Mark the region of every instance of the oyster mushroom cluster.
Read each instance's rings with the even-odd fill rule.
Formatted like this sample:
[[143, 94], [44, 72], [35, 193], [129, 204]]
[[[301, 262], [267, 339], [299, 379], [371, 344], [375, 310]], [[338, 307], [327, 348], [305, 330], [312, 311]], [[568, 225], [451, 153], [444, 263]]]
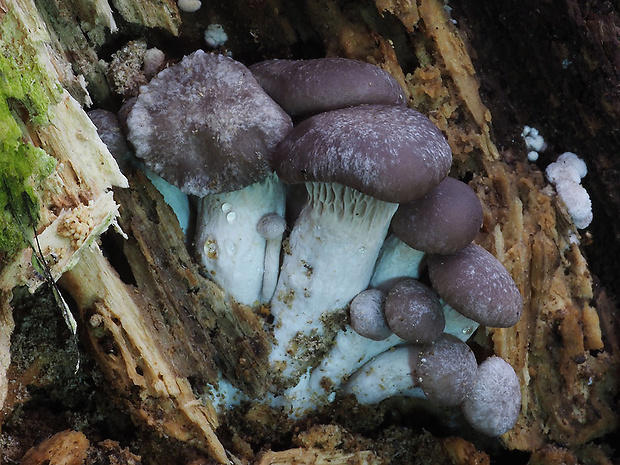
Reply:
[[352, 394], [362, 403], [374, 403], [392, 395], [417, 395], [441, 406], [460, 406], [473, 427], [489, 435], [500, 435], [512, 427], [520, 411], [520, 387], [513, 369], [497, 356], [479, 364], [465, 341], [478, 324], [503, 328], [517, 323], [522, 307], [521, 295], [505, 268], [489, 253], [472, 242], [482, 223], [482, 209], [474, 192], [465, 184], [448, 176], [453, 156], [442, 133], [426, 116], [406, 106], [405, 95], [396, 80], [375, 65], [338, 58], [301, 61], [271, 60], [246, 67], [233, 59], [199, 50], [158, 74], [139, 94], [126, 120], [129, 140], [149, 170], [199, 201], [195, 241], [198, 256], [208, 275], [236, 300], [250, 306], [268, 305], [273, 321], [268, 324], [274, 341], [269, 360], [273, 387], [263, 400], [297, 417], [331, 401], [338, 392]]

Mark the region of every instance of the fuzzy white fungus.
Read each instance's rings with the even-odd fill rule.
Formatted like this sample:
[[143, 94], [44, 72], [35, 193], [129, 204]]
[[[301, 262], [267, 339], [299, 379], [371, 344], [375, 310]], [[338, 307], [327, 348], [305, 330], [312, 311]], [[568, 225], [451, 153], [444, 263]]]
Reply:
[[204, 39], [207, 45], [213, 48], [217, 48], [224, 45], [228, 38], [227, 34], [226, 34], [222, 25], [218, 24], [210, 24], [205, 31], [204, 35]]
[[584, 229], [589, 225], [593, 218], [591, 201], [587, 192], [581, 184], [581, 180], [587, 173], [586, 163], [575, 154], [570, 152], [566, 152], [559, 156], [556, 162], [550, 164], [546, 170], [546, 175], [549, 181], [555, 185], [557, 193], [564, 203], [576, 227], [580, 229]]

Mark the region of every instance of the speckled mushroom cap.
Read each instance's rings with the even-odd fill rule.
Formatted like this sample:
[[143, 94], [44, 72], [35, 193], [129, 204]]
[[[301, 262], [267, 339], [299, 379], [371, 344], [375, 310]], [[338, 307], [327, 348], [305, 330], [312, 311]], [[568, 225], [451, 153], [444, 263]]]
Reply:
[[278, 146], [273, 155], [274, 168], [282, 180], [289, 183], [302, 183], [310, 181], [327, 182], [337, 182], [384, 201], [398, 203], [410, 202], [424, 195], [436, 186], [448, 174], [452, 159], [450, 148], [441, 131], [424, 115], [408, 107], [383, 105], [362, 105], [355, 107], [347, 108], [319, 114], [305, 120], [294, 128]]
[[250, 69], [267, 93], [291, 115], [308, 115], [363, 104], [378, 104], [405, 105], [405, 97], [402, 89], [394, 77], [384, 70], [372, 64], [343, 58], [323, 58], [308, 60], [269, 60], [252, 65]]
[[439, 406], [454, 406], [460, 404], [473, 389], [478, 366], [474, 355], [469, 346], [455, 337], [448, 334], [444, 334], [433, 343], [421, 349], [416, 370], [419, 384], [428, 400]]
[[507, 270], [492, 254], [476, 244], [472, 244], [453, 255], [429, 255], [427, 263], [431, 282], [433, 287], [448, 304], [463, 315], [483, 325], [494, 327], [509, 327], [517, 323], [522, 310], [523, 304], [522, 296]]
[[505, 433], [513, 427], [518, 418], [521, 406], [521, 392], [518, 378], [513, 368], [505, 361], [499, 357], [493, 356], [483, 362], [478, 368], [475, 384], [472, 391], [462, 405], [464, 415], [473, 428], [489, 436], [498, 436]]
[[400, 205], [392, 220], [392, 229], [395, 235], [412, 248], [429, 253], [444, 254], [452, 254], [472, 243], [481, 226], [483, 213], [480, 202], [474, 191], [465, 183], [450, 177], [446, 178], [427, 194], [421, 198], [411, 203]]
[[386, 323], [385, 316], [383, 312], [386, 296], [384, 292], [378, 289], [368, 289], [361, 292], [351, 301], [349, 310], [350, 324], [354, 331], [367, 338], [378, 341], [383, 340], [390, 336], [392, 332]]
[[147, 85], [143, 87], [127, 119], [128, 138], [135, 148], [136, 155], [144, 159], [147, 167], [186, 193], [201, 196], [214, 193], [238, 190], [261, 180], [270, 173], [269, 154], [292, 127], [290, 118], [262, 89], [251, 73], [244, 65], [227, 57], [198, 50], [173, 66], [162, 71]]
[[398, 336], [408, 341], [418, 344], [427, 344], [433, 342], [442, 334], [445, 324], [445, 319], [442, 307], [438, 297], [433, 290], [415, 279], [403, 279], [394, 285], [388, 293], [384, 305], [385, 318], [390, 329]]

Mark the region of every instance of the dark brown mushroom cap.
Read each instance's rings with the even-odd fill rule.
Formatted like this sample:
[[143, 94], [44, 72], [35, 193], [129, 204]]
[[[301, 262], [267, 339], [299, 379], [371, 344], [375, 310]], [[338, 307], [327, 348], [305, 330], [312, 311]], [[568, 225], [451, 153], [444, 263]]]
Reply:
[[388, 293], [385, 301], [384, 310], [388, 326], [396, 335], [408, 341], [418, 344], [427, 344], [433, 342], [442, 334], [445, 324], [443, 309], [438, 297], [432, 289], [414, 279], [404, 279], [395, 284]]
[[477, 363], [474, 355], [469, 346], [455, 337], [448, 334], [444, 334], [430, 345], [421, 348], [417, 368], [417, 373], [419, 384], [428, 400], [439, 406], [454, 406], [460, 404], [472, 390], [477, 372]]
[[511, 276], [502, 264], [490, 253], [476, 244], [471, 245], [452, 255], [439, 255], [431, 254], [428, 258], [428, 264], [429, 276], [433, 287], [441, 297], [452, 307], [465, 316], [483, 325], [494, 327], [511, 327], [519, 320], [523, 305], [522, 297]]
[[136, 155], [144, 159], [147, 167], [186, 193], [201, 196], [214, 193], [238, 190], [261, 180], [271, 172], [269, 157], [271, 151], [292, 127], [290, 118], [262, 89], [249, 70], [242, 64], [222, 55], [210, 54], [198, 50], [173, 66], [162, 71], [147, 85], [143, 87], [127, 119], [128, 137], [136, 150]]
[[363, 104], [376, 104], [405, 105], [405, 97], [402, 89], [394, 77], [384, 70], [372, 64], [343, 58], [323, 58], [308, 60], [268, 60], [250, 66], [251, 71], [268, 94], [290, 115], [308, 115]]
[[289, 183], [302, 183], [310, 181], [327, 182], [337, 182], [384, 201], [399, 203], [411, 202], [433, 189], [447, 174], [451, 165], [452, 157], [449, 145], [440, 130], [426, 117], [415, 110], [401, 106], [375, 105], [362, 105], [319, 114], [305, 120], [294, 128], [278, 146], [273, 155], [274, 168], [282, 180]]
[[492, 356], [486, 360], [479, 366], [474, 387], [469, 395], [462, 405], [464, 415], [473, 428], [489, 436], [499, 436], [511, 429], [517, 421], [521, 406], [521, 391], [518, 378], [512, 367], [500, 357]]
[[412, 248], [426, 252], [440, 254], [452, 254], [468, 245], [473, 241], [481, 226], [483, 213], [481, 204], [475, 192], [466, 184], [454, 178], [447, 177], [423, 197], [407, 204], [400, 205], [392, 220], [392, 228], [395, 235]]

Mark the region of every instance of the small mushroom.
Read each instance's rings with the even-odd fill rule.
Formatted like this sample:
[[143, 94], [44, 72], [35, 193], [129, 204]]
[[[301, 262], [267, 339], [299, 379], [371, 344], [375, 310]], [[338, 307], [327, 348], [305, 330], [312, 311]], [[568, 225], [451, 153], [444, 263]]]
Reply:
[[473, 428], [489, 436], [499, 436], [511, 429], [517, 421], [521, 406], [521, 391], [518, 378], [513, 368], [500, 357], [492, 356], [483, 362], [478, 368], [475, 383], [471, 392], [462, 404], [462, 410], [466, 418]]
[[379, 104], [404, 105], [406, 100], [402, 89], [394, 77], [384, 70], [369, 63], [342, 58], [322, 58], [309, 60], [268, 60], [250, 66], [251, 71], [268, 94], [290, 115], [308, 115], [363, 104]]
[[466, 184], [454, 178], [447, 177], [426, 195], [410, 203], [400, 205], [392, 220], [392, 227], [394, 234], [411, 247], [424, 252], [439, 254], [452, 254], [464, 248], [472, 242], [481, 227], [483, 211], [479, 200], [474, 191]]
[[318, 338], [325, 347], [332, 340], [338, 326], [328, 324], [358, 293], [367, 288], [375, 263], [397, 203], [412, 201], [428, 192], [446, 176], [451, 164], [451, 151], [443, 135], [425, 116], [407, 107], [380, 105], [363, 105], [316, 115], [300, 123], [279, 145], [273, 155], [274, 168], [283, 181], [289, 183], [306, 183], [310, 198], [299, 216], [290, 235], [271, 309], [274, 319], [275, 346], [269, 358], [285, 377], [292, 381], [313, 364], [323, 349], [315, 343]]
[[432, 344], [424, 347], [420, 352], [417, 369], [418, 381], [427, 399], [437, 406], [454, 406], [460, 404], [473, 389], [477, 368], [476, 358], [468, 345], [453, 336], [444, 334]]
[[402, 279], [389, 292], [386, 297], [384, 311], [388, 326], [394, 333], [403, 339], [416, 344], [427, 344], [433, 342], [442, 334], [445, 324], [443, 309], [438, 297], [430, 288], [414, 279]]
[[388, 325], [383, 311], [386, 298], [385, 293], [378, 289], [368, 289], [359, 293], [352, 301], [349, 308], [350, 324], [355, 331], [362, 336], [376, 341], [383, 340], [393, 334]]
[[467, 317], [483, 325], [494, 327], [509, 327], [515, 325], [519, 318], [524, 304], [519, 290], [506, 269], [492, 254], [476, 244], [472, 244], [452, 255], [437, 255], [431, 254], [428, 259], [428, 266], [430, 281], [440, 297], [456, 310]]
[[202, 262], [210, 276], [238, 301], [250, 305], [273, 292], [262, 292], [264, 270], [278, 268], [265, 263], [272, 261], [279, 262], [279, 254], [265, 257], [265, 239], [257, 231], [257, 223], [266, 213], [284, 214], [284, 188], [272, 171], [269, 163], [272, 150], [292, 127], [291, 119], [263, 90], [245, 66], [227, 57], [198, 50], [175, 65], [163, 70], [143, 87], [127, 118], [128, 137], [136, 150], [136, 155], [144, 159], [147, 167], [186, 193], [200, 197], [197, 224], [196, 245]]

